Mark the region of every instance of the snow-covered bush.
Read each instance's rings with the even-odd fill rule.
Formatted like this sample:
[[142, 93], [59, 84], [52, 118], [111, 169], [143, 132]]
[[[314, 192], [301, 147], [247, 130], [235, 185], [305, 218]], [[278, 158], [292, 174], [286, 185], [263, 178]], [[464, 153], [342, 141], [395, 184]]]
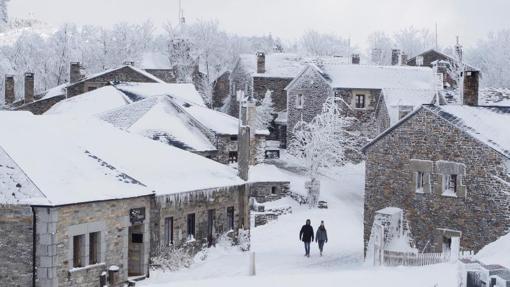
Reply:
[[193, 256], [191, 256], [189, 250], [185, 247], [176, 248], [173, 244], [169, 246], [160, 247], [157, 252], [157, 256], [152, 258], [152, 265], [154, 269], [161, 269], [165, 271], [176, 271], [180, 269], [190, 267], [193, 262]]
[[313, 118], [311, 122], [299, 121], [295, 126], [293, 131], [294, 135], [289, 146], [289, 152], [302, 162], [307, 170], [310, 181], [308, 190], [311, 191], [310, 197], [318, 201], [320, 190], [318, 179], [319, 169], [340, 166], [346, 163], [346, 152], [356, 150], [356, 135], [348, 129], [356, 122], [356, 119], [345, 115], [333, 97], [329, 97], [323, 105], [322, 112]]

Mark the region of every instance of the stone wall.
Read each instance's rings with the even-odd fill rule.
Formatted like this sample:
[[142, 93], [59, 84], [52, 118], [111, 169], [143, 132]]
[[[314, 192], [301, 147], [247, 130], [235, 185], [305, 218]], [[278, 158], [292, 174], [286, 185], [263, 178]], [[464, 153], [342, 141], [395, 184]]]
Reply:
[[[366, 249], [375, 212], [386, 207], [397, 207], [403, 209], [409, 224], [409, 229], [418, 249], [427, 252], [441, 252], [442, 244], [442, 236], [461, 235], [460, 244], [463, 249], [477, 251], [507, 232], [510, 227], [510, 214], [508, 207], [510, 203], [509, 186], [504, 184], [503, 180], [510, 181], [503, 156], [450, 124], [425, 108], [421, 108], [418, 112], [372, 145], [367, 149], [364, 215], [364, 240]], [[442, 172], [447, 169], [458, 174], [459, 191], [456, 196], [448, 196], [442, 189]], [[425, 191], [416, 192], [416, 170], [427, 173]]]
[[215, 145], [217, 149], [216, 160], [217, 161], [224, 164], [228, 164], [229, 162], [229, 153], [232, 152], [237, 152], [238, 148], [238, 136], [236, 135], [216, 135]]
[[283, 198], [289, 193], [290, 189], [290, 182], [258, 182], [254, 183], [250, 183], [249, 186], [250, 193], [250, 197], [254, 198], [260, 203], [277, 200]]
[[230, 92], [230, 72], [226, 71], [228, 72], [223, 73], [219, 78], [214, 81], [212, 95], [213, 93], [213, 105], [212, 107], [216, 109], [218, 108], [222, 108], [226, 102], [226, 98], [229, 96]]
[[[137, 198], [80, 204], [51, 208], [36, 208], [37, 228], [37, 244], [38, 286], [98, 286], [100, 273], [113, 265], [119, 266], [119, 281], [126, 282], [128, 275], [128, 243], [130, 239], [128, 234], [130, 225], [130, 209], [144, 207], [146, 211], [146, 218], [144, 222], [145, 230], [143, 240], [146, 248], [144, 262], [148, 268], [150, 234], [149, 227], [150, 202], [151, 196]], [[84, 267], [74, 268], [72, 254], [73, 246], [73, 236], [83, 234], [87, 237], [90, 232], [100, 231], [100, 264], [88, 265], [88, 243], [85, 247]]]
[[237, 101], [237, 91], [244, 91], [246, 96], [247, 95], [251, 94], [253, 90], [253, 80], [251, 75], [246, 72], [244, 68], [239, 61], [238, 64], [231, 73], [230, 78], [230, 100], [228, 104], [227, 111], [228, 109], [228, 114], [234, 117], [239, 118], [239, 101]]
[[32, 286], [33, 262], [33, 214], [30, 206], [20, 205], [0, 205], [0, 229], [3, 233], [0, 237], [0, 281], [2, 286]]
[[[153, 240], [151, 248], [151, 253], [153, 256], [157, 254], [157, 249], [165, 244], [164, 236], [165, 218], [173, 217], [173, 243], [176, 247], [180, 247], [184, 245], [194, 247], [195, 252], [208, 243], [208, 210], [214, 210], [214, 222], [213, 237], [217, 239], [219, 235], [229, 231], [227, 219], [227, 208], [234, 207], [234, 233], [237, 234], [237, 230], [241, 228], [249, 229], [249, 218], [248, 197], [244, 185], [188, 192], [184, 193], [157, 196], [153, 204], [153, 211], [151, 215], [151, 232]], [[195, 213], [195, 237], [192, 241], [187, 235], [188, 233], [187, 226], [187, 216], [192, 213]]]
[[265, 96], [266, 92], [271, 89], [272, 93], [272, 97], [273, 105], [275, 112], [279, 112], [287, 110], [287, 93], [285, 90], [286, 86], [294, 79], [292, 78], [284, 78], [262, 77], [253, 77], [253, 84], [254, 96], [258, 102], [261, 102]]
[[120, 68], [115, 70], [104, 74], [94, 78], [82, 81], [68, 87], [67, 90], [67, 97], [72, 97], [86, 92], [93, 88], [99, 88], [108, 85], [111, 81], [130, 82], [155, 82], [154, 80], [134, 70], [127, 66]]
[[46, 99], [38, 100], [34, 102], [23, 105], [17, 108], [16, 109], [16, 110], [29, 111], [35, 115], [40, 115], [46, 112], [47, 111], [57, 103], [67, 98], [63, 95], [59, 96], [57, 96]]

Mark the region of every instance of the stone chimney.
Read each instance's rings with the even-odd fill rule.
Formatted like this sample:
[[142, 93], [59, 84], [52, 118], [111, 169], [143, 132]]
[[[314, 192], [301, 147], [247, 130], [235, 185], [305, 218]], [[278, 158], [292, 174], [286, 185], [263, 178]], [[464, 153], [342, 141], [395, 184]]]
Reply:
[[255, 133], [257, 121], [256, 106], [256, 100], [250, 95], [246, 101], [242, 103], [241, 109], [241, 113], [240, 117], [242, 126], [249, 126], [252, 130], [250, 133], [250, 137], [252, 140], [255, 136]]
[[408, 57], [408, 55], [404, 53], [402, 53], [401, 56], [401, 65], [407, 65]]
[[70, 65], [70, 76], [69, 83], [75, 83], [81, 80], [81, 73], [80, 71], [81, 67], [80, 62], [71, 62]]
[[30, 103], [34, 101], [34, 73], [28, 72], [27, 71], [24, 75], [25, 79], [24, 80], [24, 102], [25, 104]]
[[400, 52], [402, 52], [398, 49], [392, 49], [391, 60], [391, 65], [399, 65], [400, 63]]
[[250, 154], [250, 142], [251, 144], [250, 135], [250, 130], [251, 130], [249, 126], [239, 126], [238, 143], [238, 171], [239, 177], [246, 181], [248, 180], [249, 176]]
[[8, 105], [12, 104], [15, 100], [15, 83], [14, 76], [12, 75], [6, 75], [5, 78], [5, 100], [4, 104], [7, 105]]
[[256, 57], [257, 55], [257, 73], [261, 74], [264, 73], [265, 73], [266, 69], [265, 68], [265, 53], [263, 52], [257, 52]]
[[463, 97], [462, 95], [463, 103], [464, 105], [475, 106], [479, 105], [478, 104], [479, 82], [479, 72], [475, 71], [464, 71], [464, 86], [462, 90], [463, 92]]
[[248, 180], [249, 166], [251, 164], [255, 164], [256, 158], [257, 141], [255, 137], [257, 120], [256, 115], [256, 102], [251, 95], [247, 100], [241, 104], [240, 119], [241, 123], [239, 128], [238, 141], [238, 167], [239, 175], [243, 180]]
[[351, 57], [351, 63], [354, 64], [360, 64], [360, 55], [358, 54], [352, 54]]

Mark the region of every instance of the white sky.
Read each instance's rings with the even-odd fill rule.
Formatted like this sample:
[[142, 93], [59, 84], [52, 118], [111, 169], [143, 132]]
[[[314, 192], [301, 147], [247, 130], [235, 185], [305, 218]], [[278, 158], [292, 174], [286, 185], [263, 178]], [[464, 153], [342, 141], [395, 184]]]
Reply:
[[[286, 40], [296, 39], [305, 31], [311, 29], [340, 35], [344, 37], [351, 37], [353, 44], [364, 47], [368, 36], [372, 31], [381, 30], [391, 33], [405, 27], [412, 25], [418, 28], [428, 28], [433, 32], [436, 21], [438, 25], [440, 45], [454, 44], [456, 34], [460, 36], [464, 45], [470, 46], [489, 32], [510, 27], [510, 0], [182, 0], [185, 17], [188, 22], [198, 19], [216, 19], [225, 30], [244, 35], [264, 35], [271, 34]], [[175, 23], [178, 15], [178, 0], [9, 0], [9, 12], [11, 18], [32, 16], [53, 25], [69, 22], [110, 26], [115, 23], [123, 21], [138, 23], [151, 19], [156, 26], [169, 21]]]

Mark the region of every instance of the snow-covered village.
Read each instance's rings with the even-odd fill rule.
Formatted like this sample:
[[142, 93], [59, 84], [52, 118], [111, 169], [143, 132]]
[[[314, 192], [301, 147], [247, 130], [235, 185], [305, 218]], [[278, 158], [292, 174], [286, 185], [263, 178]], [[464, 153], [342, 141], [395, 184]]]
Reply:
[[510, 24], [508, 0], [340, 0], [278, 0], [266, 1], [244, 0], [0, 0], [0, 286], [11, 287], [122, 287], [355, 286], [366, 287], [510, 287]]

